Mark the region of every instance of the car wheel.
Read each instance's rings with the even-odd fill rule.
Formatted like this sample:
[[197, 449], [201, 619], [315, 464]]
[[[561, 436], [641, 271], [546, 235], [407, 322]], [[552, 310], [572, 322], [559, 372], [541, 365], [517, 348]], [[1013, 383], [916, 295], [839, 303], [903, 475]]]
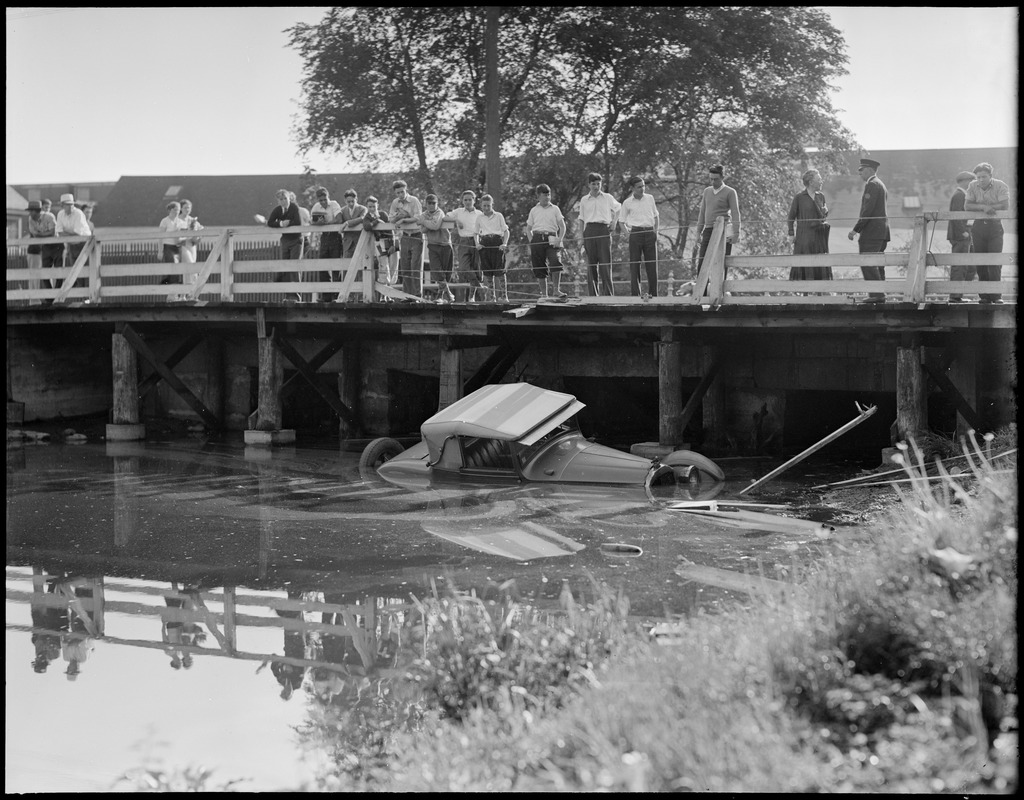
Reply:
[[361, 472], [366, 471], [375, 473], [378, 467], [403, 452], [405, 448], [396, 440], [388, 437], [383, 437], [372, 440], [364, 449], [360, 457], [359, 466]]

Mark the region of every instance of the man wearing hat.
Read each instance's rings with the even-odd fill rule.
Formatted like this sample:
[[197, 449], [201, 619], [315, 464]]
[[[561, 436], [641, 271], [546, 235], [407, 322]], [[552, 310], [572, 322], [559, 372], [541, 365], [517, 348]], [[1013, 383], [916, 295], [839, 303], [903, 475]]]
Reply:
[[[956, 220], [950, 219], [947, 224], [947, 238], [951, 245], [952, 254], [970, 253], [972, 248], [970, 228], [968, 220]], [[965, 210], [966, 192], [968, 186], [974, 179], [974, 174], [968, 171], [961, 171], [956, 177], [956, 187], [950, 200], [949, 211], [954, 212], [961, 212]], [[952, 265], [950, 272], [950, 281], [969, 281], [974, 280], [976, 272], [975, 265]], [[964, 299], [960, 293], [950, 293], [949, 303], [963, 303]]]
[[[52, 214], [43, 210], [40, 201], [34, 200], [29, 202], [28, 207], [29, 214], [28, 233], [31, 238], [53, 238], [56, 234], [56, 220]], [[55, 266], [59, 259], [63, 249], [62, 245], [56, 244], [29, 245], [27, 252], [28, 266], [30, 270], [38, 270]], [[30, 281], [29, 289], [39, 288], [37, 281]], [[38, 300], [31, 303], [37, 304]]]
[[[887, 190], [883, 183], [875, 176], [880, 162], [867, 158], [861, 158], [858, 173], [865, 183], [860, 212], [860, 218], [848, 235], [851, 241], [859, 234], [859, 253], [883, 253], [890, 239], [890, 231], [886, 213]], [[864, 280], [885, 280], [885, 266], [861, 266]], [[860, 302], [868, 303], [884, 303], [886, 294], [874, 292]]]
[[[81, 236], [88, 237], [93, 234], [83, 211], [75, 206], [74, 194], [66, 193], [60, 196], [61, 209], [56, 216], [56, 236]], [[84, 242], [67, 244], [67, 266], [72, 266], [76, 261], [84, 246]]]
[[[993, 169], [991, 164], [984, 162], [977, 165], [973, 171], [975, 178], [966, 189], [965, 211], [982, 211], [986, 216], [974, 220], [972, 235], [972, 245], [975, 253], [1001, 253], [1003, 249], [1003, 237], [1004, 233], [1001, 221], [995, 216], [997, 212], [1009, 210], [1009, 190], [1007, 184], [992, 177]], [[1001, 277], [1001, 264], [977, 266], [977, 274], [980, 281], [999, 281]], [[980, 294], [979, 303], [1003, 303], [999, 294]]]

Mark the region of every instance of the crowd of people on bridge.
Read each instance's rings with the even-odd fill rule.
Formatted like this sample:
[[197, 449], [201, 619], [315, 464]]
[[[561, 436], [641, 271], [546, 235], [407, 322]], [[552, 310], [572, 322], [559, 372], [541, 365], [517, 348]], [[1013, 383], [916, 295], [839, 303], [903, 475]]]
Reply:
[[[257, 222], [279, 230], [282, 260], [353, 258], [362, 229], [374, 231], [373, 263], [380, 282], [392, 289], [385, 298], [411, 301], [423, 298], [446, 304], [455, 301], [454, 286], [466, 289], [467, 301], [508, 301], [506, 259], [512, 229], [490, 195], [465, 190], [459, 204], [446, 212], [437, 194], [427, 194], [421, 202], [402, 179], [392, 182], [393, 197], [386, 211], [372, 194], [360, 203], [356, 189], [345, 190], [342, 204], [332, 199], [326, 186], [314, 187], [315, 202], [307, 210], [291, 190], [279, 189], [269, 216], [255, 215]], [[659, 209], [642, 176], [629, 178], [627, 196], [620, 201], [604, 190], [602, 175], [592, 172], [587, 177], [589, 191], [579, 200], [576, 240], [585, 258], [587, 291], [592, 296], [614, 296], [612, 238], [621, 230], [628, 245], [630, 295], [648, 299], [658, 294]], [[1009, 210], [1008, 184], [994, 178], [992, 165], [985, 162], [957, 175], [949, 211], [982, 212], [976, 220], [950, 220], [947, 233], [954, 253], [1002, 253], [1003, 229], [996, 212]], [[536, 202], [524, 223], [530, 267], [542, 298], [566, 298], [560, 284], [568, 225], [562, 211], [551, 200], [551, 186], [543, 183], [535, 187]], [[793, 197], [786, 228], [794, 256], [829, 253], [829, 212], [820, 171], [811, 168], [802, 175], [804, 189]], [[695, 272], [700, 273], [718, 219], [725, 224], [725, 256], [740, 239], [740, 199], [736, 189], [724, 183], [725, 166], [710, 165], [698, 209]], [[859, 217], [847, 235], [861, 253], [883, 253], [890, 240], [886, 187], [878, 176], [880, 162], [862, 157], [857, 171], [864, 184]], [[169, 236], [161, 242], [163, 262], [195, 264], [198, 237], [186, 235], [203, 230], [189, 200], [171, 201], [158, 228]], [[30, 201], [29, 236], [36, 237], [92, 235], [91, 206], [77, 207], [72, 194], [64, 194], [56, 217], [46, 207], [50, 201]], [[84, 245], [80, 243], [29, 245], [29, 266], [43, 268], [73, 264]], [[953, 266], [951, 281], [1000, 281], [1001, 265]], [[832, 280], [830, 266], [795, 266], [790, 281]], [[298, 273], [302, 281], [340, 282], [341, 269]], [[866, 281], [885, 281], [885, 266], [861, 266]], [[884, 303], [885, 293], [873, 291], [861, 303]], [[980, 303], [1002, 303], [999, 294], [980, 294]], [[340, 226], [340, 230], [309, 233], [308, 227]], [[375, 230], [378, 222], [392, 222], [395, 230]], [[963, 293], [953, 292], [950, 302], [964, 303]], [[185, 285], [195, 279], [195, 271], [183, 274]], [[684, 284], [675, 294], [689, 293], [693, 284]], [[164, 277], [163, 283], [178, 283], [177, 275]], [[286, 228], [307, 228], [294, 233]]]

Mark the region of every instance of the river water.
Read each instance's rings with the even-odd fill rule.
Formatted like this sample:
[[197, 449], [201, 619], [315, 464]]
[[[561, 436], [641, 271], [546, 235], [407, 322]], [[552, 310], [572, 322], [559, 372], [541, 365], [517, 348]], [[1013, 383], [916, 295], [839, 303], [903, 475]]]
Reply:
[[[728, 498], [778, 463], [767, 461], [722, 462], [729, 479], [724, 485], [661, 489], [653, 500], [641, 491], [603, 487], [531, 486], [501, 489], [447, 488], [411, 492], [359, 473], [358, 454], [316, 444], [268, 450], [228, 438], [123, 443], [44, 443], [7, 449], [6, 792], [108, 790], [129, 768], [207, 766], [219, 780], [244, 779], [239, 789], [269, 790], [299, 787], [326, 756], [305, 734], [329, 706], [347, 703], [378, 678], [402, 673], [397, 656], [417, 599], [450, 585], [491, 596], [506, 590], [539, 609], [556, 609], [564, 585], [586, 599], [594, 578], [628, 595], [632, 613], [650, 620], [677, 617], [745, 595], [730, 581], [712, 577], [757, 571], [770, 576], [815, 558], [852, 529], [762, 530], [724, 525], [667, 508], [669, 501], [708, 497]], [[858, 464], [800, 467], [770, 485], [771, 491], [743, 499], [788, 504], [785, 514], [835, 524], [838, 518], [803, 487], [853, 475]], [[678, 569], [682, 563], [711, 567], [712, 578], [699, 582]]]

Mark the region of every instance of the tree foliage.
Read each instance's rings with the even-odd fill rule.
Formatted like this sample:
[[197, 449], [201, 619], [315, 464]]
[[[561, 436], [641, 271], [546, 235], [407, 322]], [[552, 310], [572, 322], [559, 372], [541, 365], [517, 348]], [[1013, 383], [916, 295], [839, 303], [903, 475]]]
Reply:
[[[609, 191], [621, 196], [629, 174], [645, 174], [672, 221], [666, 243], [678, 254], [684, 253], [709, 163], [726, 163], [729, 183], [738, 189], [746, 228], [770, 245], [769, 226], [778, 244], [791, 195], [800, 190], [799, 176], [807, 147], [816, 149], [813, 164], [826, 173], [852, 145], [850, 134], [839, 124], [829, 98], [830, 82], [845, 72], [844, 42], [823, 11], [806, 7], [638, 7], [501, 7], [499, 47], [502, 155], [513, 192], [506, 191], [506, 212], [525, 218], [533, 194], [519, 190], [540, 179], [551, 184], [562, 210], [570, 209], [586, 190], [585, 173], [595, 169], [606, 176]], [[298, 24], [288, 31], [304, 63], [302, 110], [296, 130], [302, 150], [341, 151], [370, 167], [396, 154], [419, 173], [424, 189], [442, 191], [486, 186], [482, 160], [485, 124], [484, 7], [331, 8], [317, 25]]]

